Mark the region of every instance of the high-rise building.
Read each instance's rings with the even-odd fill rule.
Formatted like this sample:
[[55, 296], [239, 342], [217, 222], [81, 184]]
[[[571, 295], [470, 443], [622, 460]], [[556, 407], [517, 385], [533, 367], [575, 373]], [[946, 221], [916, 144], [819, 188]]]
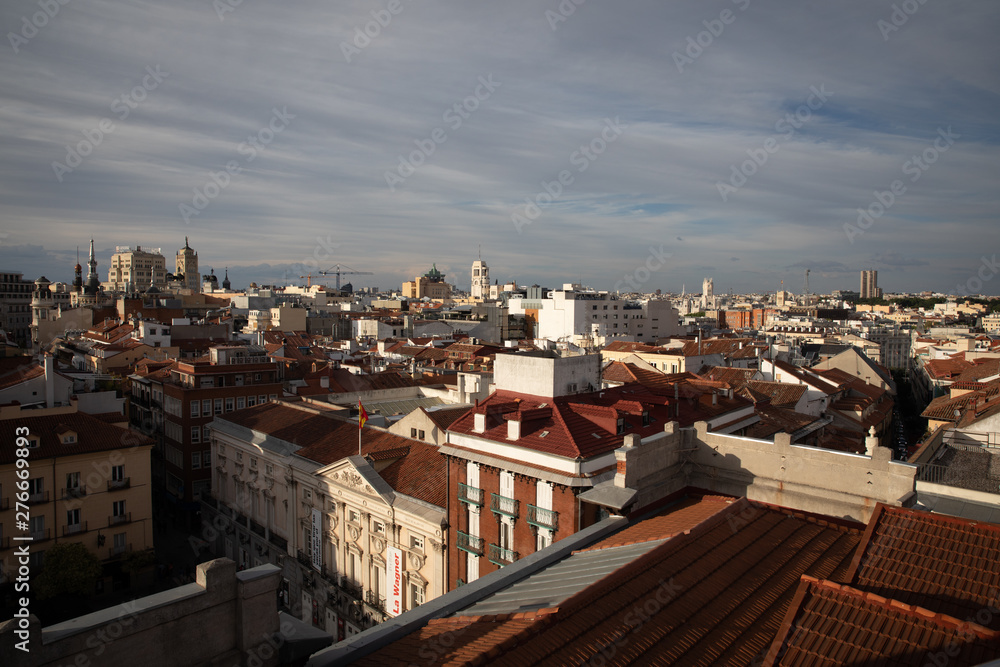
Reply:
[[141, 246], [136, 246], [134, 249], [128, 246], [118, 246], [115, 253], [112, 257], [108, 275], [108, 280], [105, 286], [108, 291], [124, 292], [134, 290], [144, 290], [151, 286], [162, 287], [166, 285], [166, 270], [165, 259], [158, 248], [143, 250]]
[[489, 268], [480, 258], [473, 263], [471, 271], [471, 295], [473, 299], [481, 300], [488, 297], [490, 284], [489, 279]]
[[860, 298], [864, 299], [871, 298], [880, 298], [882, 295], [882, 291], [877, 285], [877, 271], [870, 269], [861, 271]]
[[192, 293], [199, 293], [201, 288], [200, 276], [198, 266], [198, 257], [197, 252], [190, 248], [188, 241], [188, 237], [185, 237], [185, 247], [177, 251], [175, 263], [175, 275], [184, 275], [183, 287], [192, 291]]

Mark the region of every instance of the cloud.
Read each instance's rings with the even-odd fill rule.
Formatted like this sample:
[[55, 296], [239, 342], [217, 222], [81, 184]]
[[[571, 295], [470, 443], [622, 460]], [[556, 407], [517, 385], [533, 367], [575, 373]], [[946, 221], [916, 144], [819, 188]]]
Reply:
[[[991, 237], [1000, 203], [994, 175], [1000, 171], [1000, 120], [996, 116], [999, 5], [991, 0], [928, 3], [887, 41], [876, 26], [890, 8], [857, 0], [833, 4], [810, 0], [791, 7], [776, 0], [729, 3], [736, 19], [680, 72], [673, 63], [719, 8], [638, 0], [619, 7], [587, 3], [553, 28], [544, 14], [559, 3], [409, 3], [368, 41], [354, 39], [372, 19], [370, 2], [241, 3], [220, 17], [211, 3], [156, 4], [93, 0], [84, 7], [64, 6], [0, 67], [0, 234], [1, 245], [38, 247], [34, 261], [3, 255], [29, 277], [69, 280], [77, 244], [162, 246], [169, 262], [188, 234], [205, 266], [260, 267], [259, 284], [274, 267], [307, 266], [320, 236], [335, 235], [338, 245], [323, 261], [357, 264], [376, 276], [358, 276], [355, 284], [391, 287], [437, 261], [464, 288], [480, 244], [494, 275], [553, 286], [575, 279], [605, 289], [667, 238], [686, 245], [648, 284], [672, 292], [720, 265], [715, 284], [739, 291], [768, 289], [821, 254], [831, 266], [812, 262], [817, 291], [852, 287], [851, 272], [872, 262], [874, 248], [895, 247], [902, 257], [922, 258], [920, 274], [902, 271], [913, 263], [882, 254], [880, 283], [891, 289], [950, 289], [953, 267], [978, 263], [975, 240]], [[907, 188], [852, 244], [845, 231], [896, 179]], [[961, 137], [912, 182], [906, 163], [924, 153], [947, 126]], [[4, 2], [0, 22], [16, 31], [29, 6]], [[511, 219], [528, 201], [538, 206], [538, 215], [519, 232]], [[279, 132], [270, 126], [276, 111], [293, 116]], [[153, 86], [148, 69], [169, 73]], [[387, 173], [404, 180], [390, 190]], [[719, 184], [736, 188], [722, 199]], [[183, 219], [182, 204], [198, 211]], [[725, 259], [739, 252], [740, 268]]]

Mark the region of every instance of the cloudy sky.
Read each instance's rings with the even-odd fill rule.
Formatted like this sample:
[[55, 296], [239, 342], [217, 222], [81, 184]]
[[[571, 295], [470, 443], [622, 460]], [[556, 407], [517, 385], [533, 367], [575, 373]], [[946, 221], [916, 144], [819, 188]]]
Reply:
[[469, 289], [469, 266], [481, 250], [494, 278], [554, 286], [574, 280], [604, 290], [632, 282], [646, 290], [699, 292], [703, 277], [714, 276], [716, 291], [800, 290], [808, 267], [812, 290], [858, 289], [860, 269], [877, 268], [884, 289], [1000, 292], [993, 264], [1000, 211], [999, 4], [994, 0], [819, 1], [727, 0], [692, 2], [565, 0], [383, 0], [273, 3], [260, 0], [183, 0], [168, 3], [53, 0], [16, 0], [0, 5], [0, 233], [0, 268], [69, 282], [76, 253], [94, 237], [103, 280], [115, 245], [161, 247], [169, 263], [188, 235], [205, 272], [227, 268], [235, 284], [284, 282], [340, 264], [375, 273], [352, 282], [389, 288], [435, 265], [461, 288]]

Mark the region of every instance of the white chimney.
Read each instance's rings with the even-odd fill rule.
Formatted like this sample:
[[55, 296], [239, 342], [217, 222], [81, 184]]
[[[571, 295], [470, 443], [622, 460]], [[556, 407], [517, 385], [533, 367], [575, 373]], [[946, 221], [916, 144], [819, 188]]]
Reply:
[[507, 440], [517, 440], [520, 438], [521, 428], [521, 421], [519, 420], [512, 419], [507, 422], [508, 426]]

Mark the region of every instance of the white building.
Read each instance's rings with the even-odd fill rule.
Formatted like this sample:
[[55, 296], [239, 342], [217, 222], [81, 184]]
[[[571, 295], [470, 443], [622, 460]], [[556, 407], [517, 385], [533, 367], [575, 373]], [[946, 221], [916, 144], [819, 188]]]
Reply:
[[602, 344], [617, 337], [653, 343], [658, 339], [682, 334], [678, 312], [668, 300], [631, 301], [619, 299], [607, 293], [585, 290], [576, 284], [564, 284], [562, 290], [554, 290], [545, 298], [518, 297], [509, 300], [509, 313], [533, 319], [535, 331], [529, 332], [534, 338], [575, 342], [588, 339], [595, 344]]
[[104, 286], [105, 290], [122, 292], [132, 289], [144, 290], [153, 284], [160, 289], [166, 285], [166, 268], [165, 259], [159, 248], [143, 250], [141, 246], [137, 246], [133, 249], [128, 246], [117, 246], [116, 251], [112, 258], [107, 281]]
[[205, 538], [216, 553], [234, 559], [241, 569], [272, 562], [283, 567], [282, 600], [303, 619], [340, 640], [445, 593], [445, 461], [435, 446], [365, 427], [363, 456], [358, 456], [357, 426], [305, 405], [274, 402], [216, 418], [212, 426], [213, 490], [203, 508], [203, 521], [214, 528]]
[[489, 274], [489, 267], [480, 258], [473, 263], [471, 271], [471, 297], [476, 300], [482, 300], [489, 296], [489, 289], [490, 285]]

